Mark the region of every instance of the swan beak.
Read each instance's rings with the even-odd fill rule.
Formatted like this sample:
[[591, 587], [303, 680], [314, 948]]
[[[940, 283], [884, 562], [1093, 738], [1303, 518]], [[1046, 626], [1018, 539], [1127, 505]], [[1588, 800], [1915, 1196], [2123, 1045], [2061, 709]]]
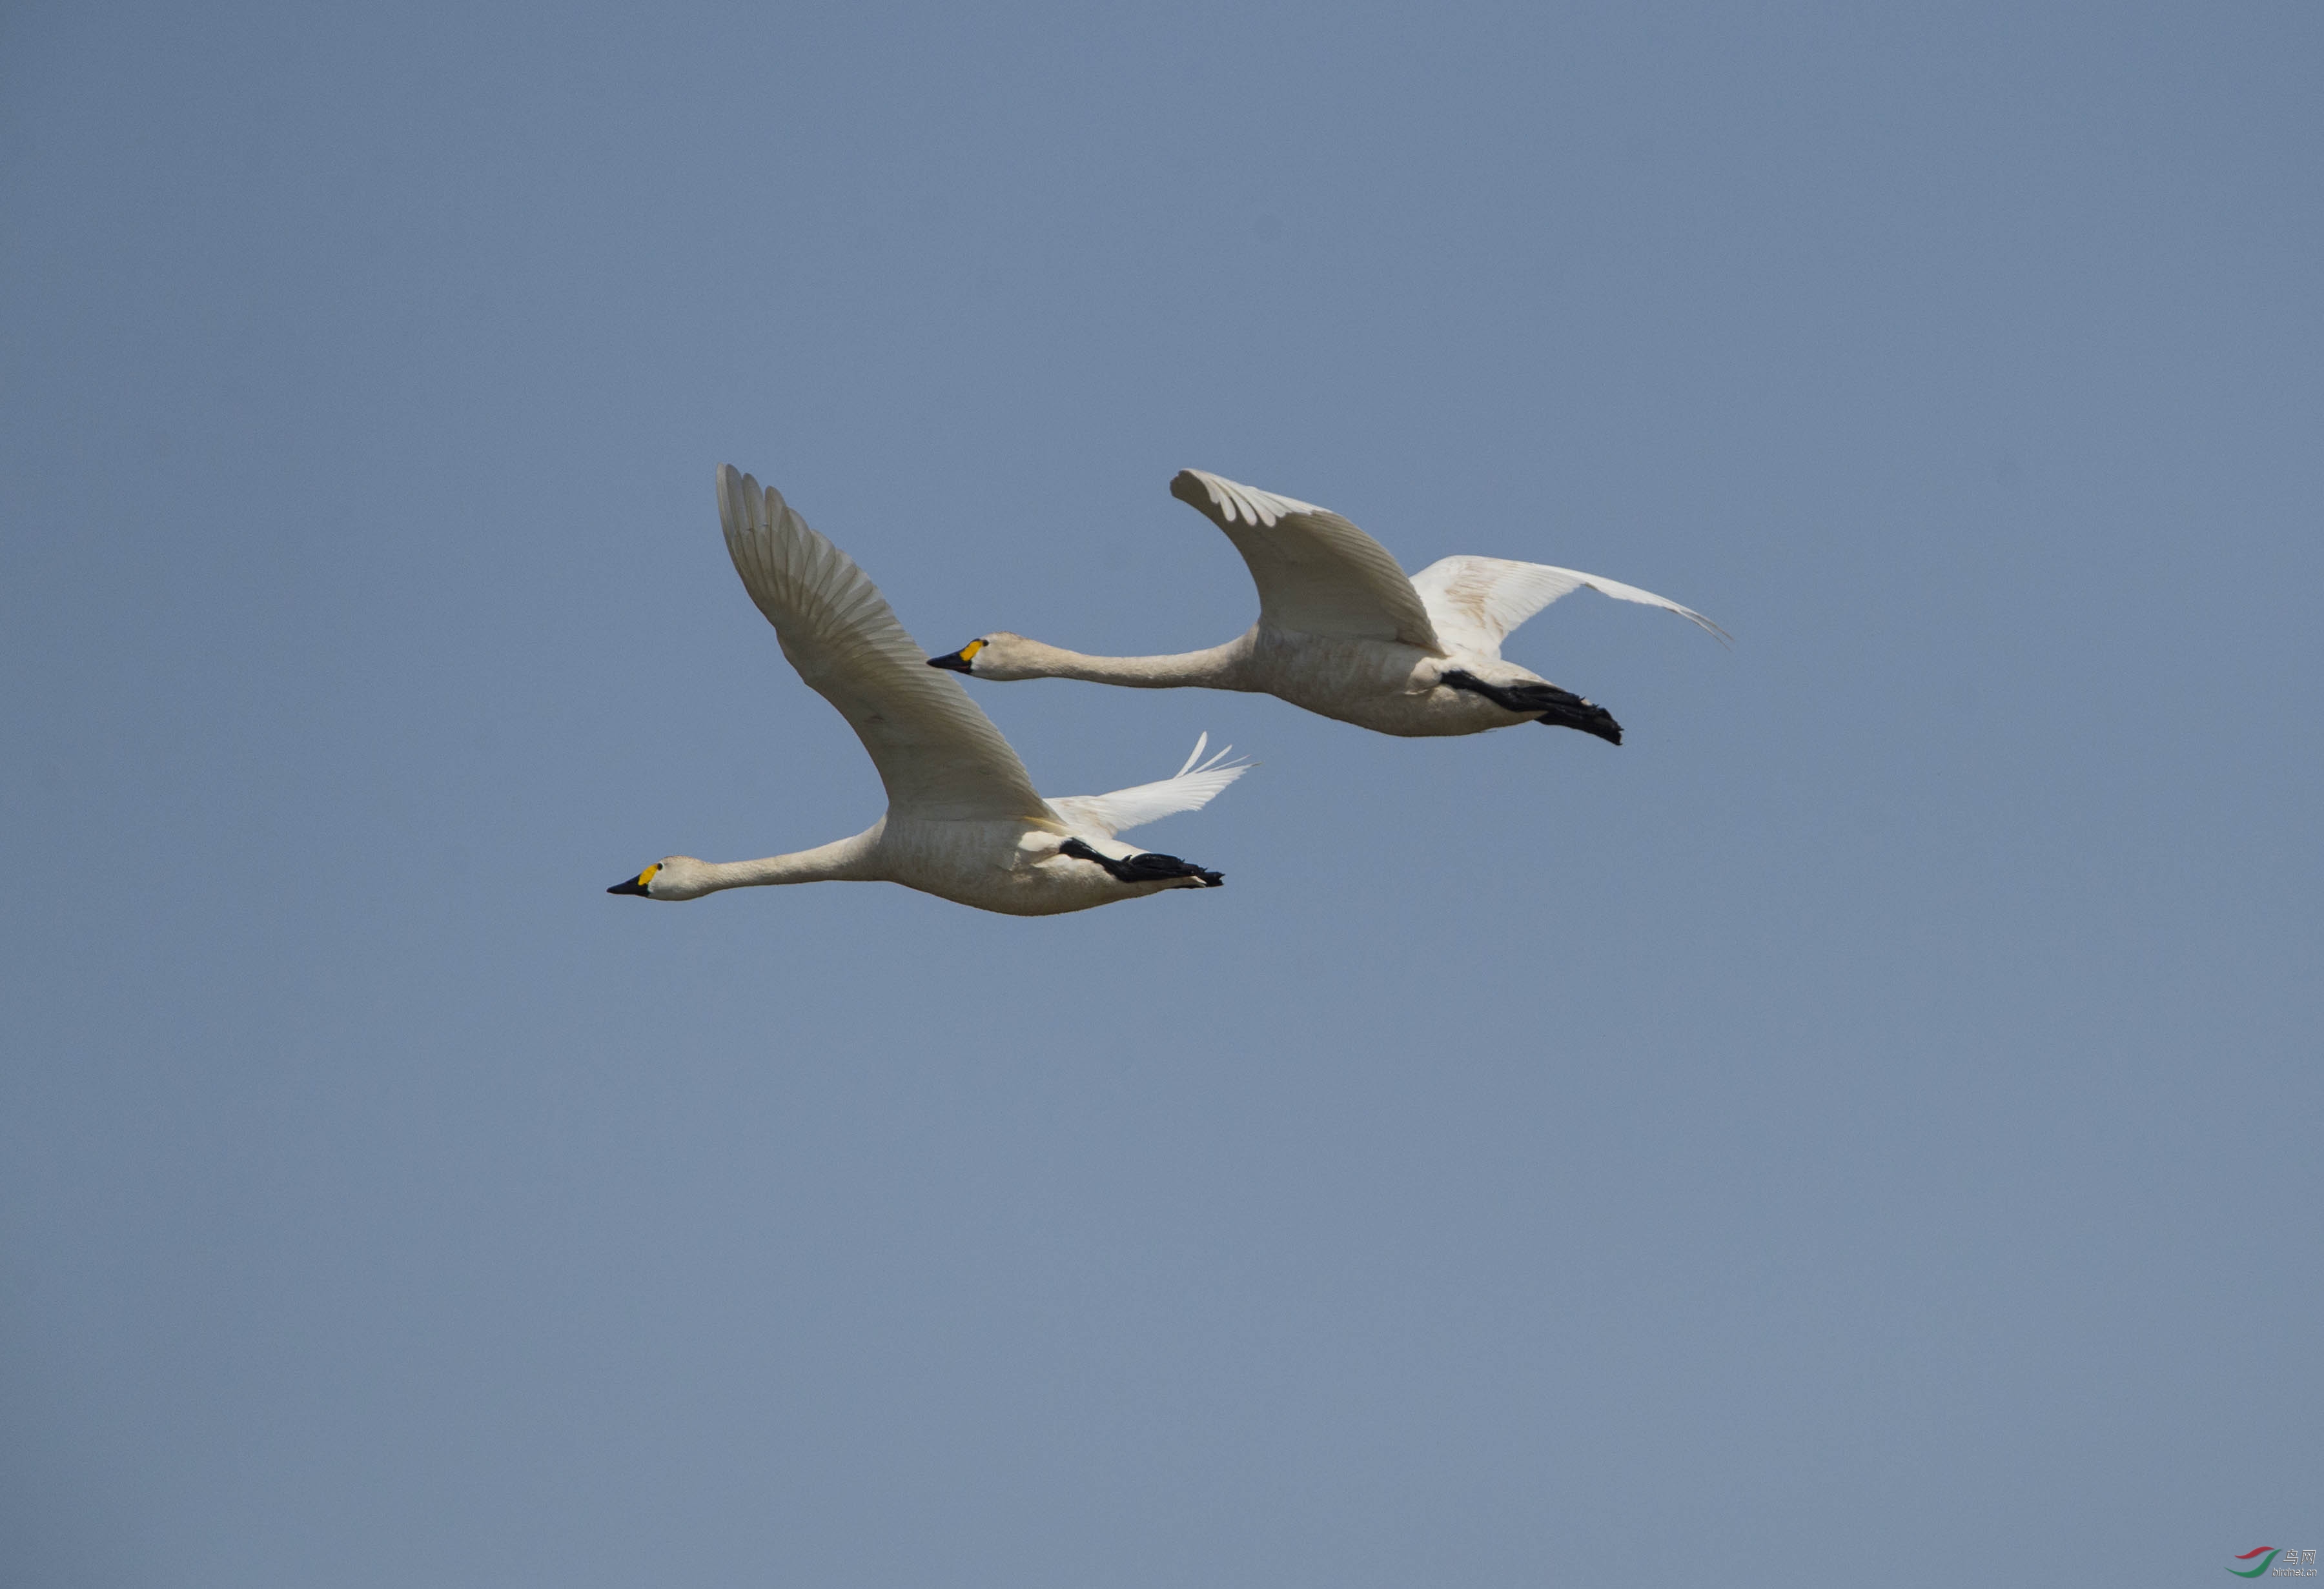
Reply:
[[648, 886], [659, 867], [656, 865], [646, 868], [637, 877], [624, 880], [605, 889], [609, 895], [625, 895], [651, 898]]
[[927, 666], [964, 674], [971, 673], [973, 657], [984, 647], [982, 639], [969, 643], [955, 653], [927, 658]]

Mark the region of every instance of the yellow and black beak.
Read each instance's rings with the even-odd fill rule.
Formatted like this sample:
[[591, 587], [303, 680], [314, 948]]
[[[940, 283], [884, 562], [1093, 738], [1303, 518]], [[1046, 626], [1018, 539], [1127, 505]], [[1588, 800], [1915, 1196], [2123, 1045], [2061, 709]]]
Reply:
[[605, 890], [609, 895], [626, 895], [651, 898], [648, 886], [659, 869], [659, 864], [646, 867], [637, 877], [615, 884]]
[[979, 638], [969, 643], [955, 653], [927, 658], [927, 666], [966, 674], [971, 672], [973, 657], [984, 648], [985, 642]]

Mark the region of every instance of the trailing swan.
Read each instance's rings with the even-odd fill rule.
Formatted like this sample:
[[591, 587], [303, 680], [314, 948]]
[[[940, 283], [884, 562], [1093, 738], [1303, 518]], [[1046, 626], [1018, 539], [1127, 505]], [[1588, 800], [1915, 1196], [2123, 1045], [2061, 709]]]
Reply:
[[1260, 616], [1251, 630], [1222, 647], [1168, 656], [1115, 657], [1078, 654], [1001, 630], [984, 635], [928, 666], [1000, 681], [1059, 676], [1141, 688], [1204, 687], [1269, 693], [1325, 716], [1405, 738], [1469, 734], [1530, 721], [1580, 730], [1619, 745], [1621, 728], [1606, 710], [1499, 657], [1503, 638], [1545, 605], [1581, 587], [1677, 613], [1726, 642], [1727, 633], [1700, 613], [1642, 589], [1564, 568], [1470, 556], [1449, 556], [1407, 578], [1387, 549], [1344, 517], [1311, 504], [1256, 490], [1204, 472], [1185, 469], [1171, 481], [1171, 494], [1201, 510], [1225, 533], [1244, 558], [1260, 597]]
[[1206, 734], [1174, 777], [1107, 794], [1046, 801], [1036, 793], [1017, 754], [956, 681], [927, 671], [923, 653], [856, 564], [802, 521], [777, 491], [723, 464], [716, 476], [720, 510], [730, 556], [751, 596], [775, 629], [782, 651], [802, 677], [845, 717], [873, 761], [890, 798], [886, 815], [864, 832], [807, 851], [721, 864], [670, 855], [606, 891], [659, 900], [687, 900], [725, 888], [827, 880], [887, 880], [982, 909], [1023, 916], [1065, 913], [1171, 889], [1220, 886], [1220, 873], [1120, 841], [1117, 833], [1171, 813], [1201, 808], [1248, 767], [1224, 762], [1225, 750], [1205, 759]]

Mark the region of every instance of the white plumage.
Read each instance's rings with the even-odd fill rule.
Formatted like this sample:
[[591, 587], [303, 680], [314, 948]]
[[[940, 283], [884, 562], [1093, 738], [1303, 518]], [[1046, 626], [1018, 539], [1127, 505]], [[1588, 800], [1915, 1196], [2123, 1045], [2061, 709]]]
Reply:
[[1074, 653], [1006, 631], [989, 633], [948, 657], [931, 658], [934, 666], [998, 680], [1065, 677], [1136, 687], [1206, 687], [1270, 693], [1322, 714], [1397, 736], [1464, 735], [1532, 720], [1578, 728], [1619, 743], [1620, 728], [1605, 711], [1499, 657], [1506, 635], [1547, 604], [1581, 587], [1677, 613], [1726, 642], [1726, 632], [1698, 612], [1637, 587], [1564, 568], [1473, 556], [1449, 556], [1408, 577], [1386, 548], [1350, 520], [1328, 510], [1192, 469], [1173, 478], [1171, 492], [1211, 518], [1242, 556], [1259, 595], [1259, 619], [1248, 633], [1220, 647], [1172, 656], [1122, 657]]
[[1044, 821], [1049, 813], [1016, 754], [997, 729], [956, 683], [923, 666], [924, 655], [861, 567], [803, 520], [773, 489], [723, 465], [717, 477], [721, 518], [729, 554], [747, 592], [775, 630], [783, 653], [804, 681], [833, 703], [862, 741], [884, 784], [891, 814], [937, 820], [991, 819]]
[[1058, 797], [1047, 804], [1073, 831], [1091, 838], [1107, 838], [1167, 815], [1200, 808], [1250, 767], [1248, 762], [1226, 763], [1231, 746], [1204, 760], [1208, 736], [1204, 732], [1180, 771], [1172, 777], [1099, 795]]
[[1173, 479], [1172, 493], [1206, 514], [1230, 538], [1244, 559], [1260, 595], [1260, 627], [1338, 638], [1392, 640], [1427, 649], [1435, 644], [1429, 616], [1414, 586], [1388, 549], [1346, 519], [1325, 509], [1240, 484], [1204, 472], [1187, 469]]
[[1459, 647], [1497, 657], [1506, 636], [1549, 604], [1584, 586], [1615, 599], [1659, 608], [1688, 619], [1725, 643], [1730, 638], [1722, 629], [1698, 612], [1637, 587], [1560, 567], [1461, 554], [1442, 559], [1412, 576], [1410, 582], [1428, 612], [1440, 643], [1447, 648]]
[[775, 490], [721, 465], [716, 488], [727, 546], [737, 572], [798, 675], [838, 710], [865, 746], [889, 795], [888, 813], [864, 832], [818, 849], [751, 861], [715, 863], [672, 855], [607, 892], [681, 900], [731, 887], [823, 880], [888, 880], [983, 909], [1015, 914], [1056, 914], [1171, 888], [1215, 886], [1219, 874], [1119, 841], [1115, 834], [1164, 815], [1200, 808], [1249, 766], [1202, 760], [1206, 734], [1176, 776], [1106, 794], [1043, 800], [1011, 748], [954, 679], [934, 672], [875, 586], [846, 556], [805, 523]]

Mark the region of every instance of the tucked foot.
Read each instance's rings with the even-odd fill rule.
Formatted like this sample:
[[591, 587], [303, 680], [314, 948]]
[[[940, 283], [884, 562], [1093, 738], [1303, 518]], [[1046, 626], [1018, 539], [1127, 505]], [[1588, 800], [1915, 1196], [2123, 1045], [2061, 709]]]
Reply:
[[1449, 670], [1441, 675], [1441, 682], [1448, 686], [1478, 693], [1510, 712], [1532, 716], [1545, 725], [1572, 728], [1620, 745], [1622, 730], [1608, 710], [1566, 690], [1547, 683], [1526, 682], [1510, 685], [1491, 684], [1463, 670]]
[[1551, 685], [1526, 685], [1525, 691], [1554, 698], [1544, 706], [1537, 721], [1545, 725], [1568, 727], [1599, 737], [1618, 747], [1622, 741], [1622, 728], [1608, 710], [1580, 696]]
[[1059, 845], [1058, 854], [1099, 864], [1119, 881], [1132, 883], [1192, 877], [1200, 879], [1203, 887], [1222, 886], [1222, 875], [1173, 856], [1156, 852], [1142, 852], [1117, 861], [1102, 854], [1084, 841], [1074, 837]]

